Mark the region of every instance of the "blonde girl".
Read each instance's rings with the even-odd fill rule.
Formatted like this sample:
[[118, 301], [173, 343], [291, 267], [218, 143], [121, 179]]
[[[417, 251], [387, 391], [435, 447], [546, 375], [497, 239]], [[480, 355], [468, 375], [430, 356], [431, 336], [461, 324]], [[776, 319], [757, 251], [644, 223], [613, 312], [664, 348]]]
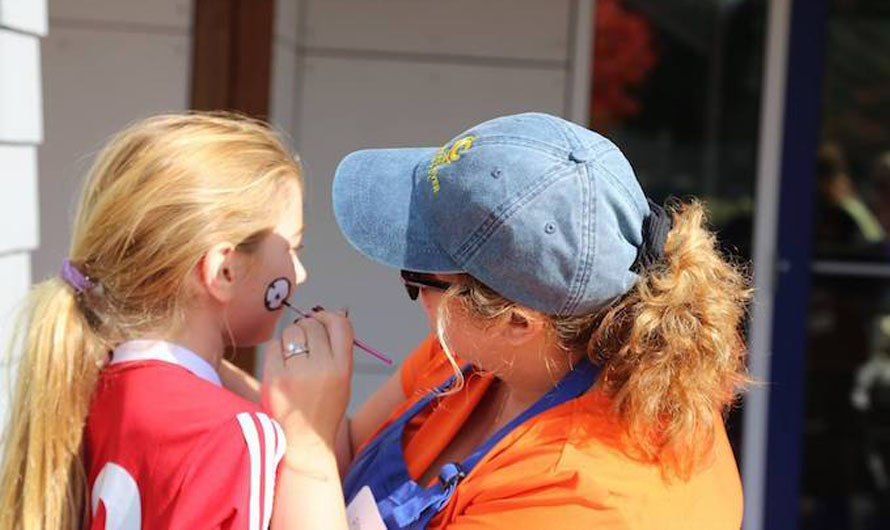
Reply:
[[[326, 312], [290, 328], [300, 342], [285, 348], [300, 354], [278, 365], [266, 401], [283, 422], [273, 421], [260, 406], [241, 399], [221, 386], [222, 354], [226, 346], [259, 344], [271, 338], [279, 315], [263, 305], [266, 288], [277, 277], [299, 286], [307, 277], [298, 255], [303, 230], [301, 170], [276, 135], [264, 124], [237, 116], [194, 113], [158, 116], [137, 123], [113, 137], [98, 156], [82, 189], [68, 255], [58, 276], [34, 285], [20, 323], [21, 356], [0, 474], [0, 528], [262, 528], [300, 525], [300, 500], [273, 514], [275, 480], [282, 458], [292, 463], [281, 467], [281, 478], [299, 490], [302, 475], [288, 478], [289, 468], [299, 468], [304, 457], [312, 473], [337, 477], [328, 443], [346, 403], [351, 329], [344, 317]], [[340, 497], [335, 480], [315, 488], [314, 495]], [[300, 387], [283, 407], [276, 392], [289, 385]]]

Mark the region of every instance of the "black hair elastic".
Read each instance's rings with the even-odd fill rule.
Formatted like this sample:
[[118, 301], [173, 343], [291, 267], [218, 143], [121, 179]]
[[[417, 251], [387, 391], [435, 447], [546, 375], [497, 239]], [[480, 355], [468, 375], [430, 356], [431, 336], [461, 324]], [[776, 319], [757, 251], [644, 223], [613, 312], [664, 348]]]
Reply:
[[673, 225], [672, 215], [660, 205], [647, 198], [651, 214], [643, 220], [642, 243], [638, 250], [636, 259], [629, 270], [638, 273], [662, 262], [664, 258], [665, 246], [668, 235]]

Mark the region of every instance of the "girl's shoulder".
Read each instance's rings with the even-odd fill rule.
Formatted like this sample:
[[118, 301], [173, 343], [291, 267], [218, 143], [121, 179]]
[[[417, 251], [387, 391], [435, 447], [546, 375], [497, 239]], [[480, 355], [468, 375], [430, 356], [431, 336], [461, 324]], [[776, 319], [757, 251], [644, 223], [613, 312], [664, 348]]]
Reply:
[[261, 521], [271, 501], [270, 485], [286, 444], [281, 428], [256, 405], [176, 365], [159, 361], [140, 361], [109, 366], [102, 372], [87, 422], [86, 438], [88, 477], [91, 488], [103, 488], [105, 483], [97, 480], [110, 469], [126, 477], [140, 498], [153, 500], [143, 506], [143, 520], [152, 521], [156, 527], [196, 528], [232, 517]]
[[258, 405], [242, 398], [220, 386], [199, 377], [180, 366], [160, 361], [149, 360], [111, 365], [102, 370], [93, 399], [89, 421], [95, 422], [103, 419], [113, 427], [128, 427], [127, 432], [160, 442], [167, 437], [198, 437], [232, 421], [242, 413], [255, 415], [264, 411]]

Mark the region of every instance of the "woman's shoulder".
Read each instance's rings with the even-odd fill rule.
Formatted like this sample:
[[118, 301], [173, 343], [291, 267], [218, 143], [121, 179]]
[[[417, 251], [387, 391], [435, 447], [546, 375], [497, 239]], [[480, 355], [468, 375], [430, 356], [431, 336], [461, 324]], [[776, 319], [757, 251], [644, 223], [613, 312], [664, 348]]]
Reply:
[[644, 458], [628, 444], [625, 429], [617, 418], [610, 400], [601, 392], [594, 390], [577, 401], [570, 412], [571, 424], [566, 426], [568, 433], [554, 469], [558, 472], [575, 471], [580, 486], [592, 492], [608, 492], [609, 503], [631, 520], [639, 521], [641, 528], [650, 528], [643, 522], [653, 519], [685, 521], [695, 528], [738, 528], [741, 522], [742, 510], [742, 489], [737, 465], [720, 414], [715, 412], [713, 442], [708, 449], [698, 453], [688, 475], [682, 475], [668, 462]]
[[[671, 477], [660, 464], [635, 457], [623, 444], [622, 429], [612, 414], [608, 398], [594, 391], [549, 411], [529, 423], [487, 458], [471, 487], [476, 496], [468, 495], [467, 504], [490, 501], [507, 501], [530, 506], [538, 504], [555, 507], [545, 516], [560, 519], [563, 508], [573, 505], [574, 520], [615, 521], [613, 528], [738, 528], [741, 520], [742, 498], [737, 469], [721, 423], [710, 463], [702, 466], [687, 480]], [[665, 521], [691, 521], [692, 525], [664, 526]]]
[[[597, 388], [567, 404], [551, 417], [541, 419], [555, 429], [558, 425], [565, 433], [559, 463], [559, 467], [589, 467], [593, 462], [597, 465], [599, 475], [603, 476], [603, 471], [613, 467], [623, 476], [634, 473], [669, 483], [673, 481], [661, 479], [675, 475], [668, 462], [646, 458], [633, 448], [627, 435], [627, 430], [614, 409], [612, 400]], [[735, 460], [721, 416], [716, 411], [713, 426], [713, 442], [708, 450], [699, 452], [689, 474], [691, 479], [707, 473], [715, 467], [731, 467], [733, 473], [737, 475]]]

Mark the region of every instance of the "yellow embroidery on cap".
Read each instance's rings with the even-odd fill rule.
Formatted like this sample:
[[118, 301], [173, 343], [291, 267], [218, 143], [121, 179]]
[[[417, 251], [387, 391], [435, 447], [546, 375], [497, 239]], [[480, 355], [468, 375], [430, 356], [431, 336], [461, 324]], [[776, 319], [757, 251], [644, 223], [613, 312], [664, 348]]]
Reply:
[[441, 165], [446, 161], [447, 157], [444, 146], [437, 153], [432, 160], [428, 170], [428, 180], [432, 185], [434, 196], [439, 191], [440, 185], [438, 177], [438, 172]]
[[470, 135], [454, 142], [449, 149], [447, 145], [442, 147], [433, 158], [430, 164], [428, 172], [428, 180], [432, 185], [434, 195], [438, 193], [440, 186], [438, 175], [441, 168], [459, 160], [462, 154], [470, 150], [477, 137]]
[[460, 154], [468, 151], [471, 147], [476, 138], [475, 136], [469, 136], [456, 141], [452, 146], [449, 152], [448, 159], [449, 162], [454, 162], [460, 159]]

